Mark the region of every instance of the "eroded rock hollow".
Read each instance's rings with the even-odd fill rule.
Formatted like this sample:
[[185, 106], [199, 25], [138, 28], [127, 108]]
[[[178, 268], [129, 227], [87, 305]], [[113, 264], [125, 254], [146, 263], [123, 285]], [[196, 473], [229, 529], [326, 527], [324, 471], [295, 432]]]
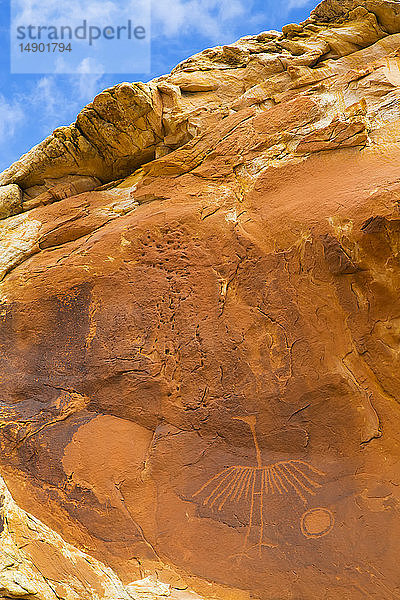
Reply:
[[[6, 483], [7, 506], [40, 524], [18, 536], [3, 508], [1, 543], [17, 535], [14, 565], [26, 560], [53, 585], [55, 598], [107, 598], [138, 594], [225, 599], [359, 600], [400, 598], [399, 554], [400, 450], [400, 264], [400, 2], [381, 0], [324, 0], [305, 22], [243, 38], [234, 44], [207, 50], [180, 64], [171, 74], [146, 84], [121, 84], [100, 94], [80, 113], [75, 124], [58, 130], [0, 175], [0, 360], [1, 402], [0, 471]], [[51, 598], [51, 587], [23, 591], [6, 578], [10, 563], [0, 554], [2, 597]], [[73, 562], [86, 557], [92, 583], [85, 585]], [[56, 585], [55, 559], [63, 562], [64, 579]], [[63, 556], [42, 547], [46, 536]], [[101, 565], [107, 566], [101, 588]]]

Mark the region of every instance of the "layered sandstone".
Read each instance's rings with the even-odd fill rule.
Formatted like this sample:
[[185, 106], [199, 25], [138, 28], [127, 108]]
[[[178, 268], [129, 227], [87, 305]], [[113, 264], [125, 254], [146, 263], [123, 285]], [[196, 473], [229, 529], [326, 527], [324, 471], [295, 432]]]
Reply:
[[64, 542], [62, 538], [33, 516], [20, 509], [13, 500], [2, 478], [0, 484], [0, 598], [14, 598], [53, 600], [64, 598], [71, 600], [101, 599], [114, 600], [128, 600], [136, 596], [129, 594], [112, 571], [94, 559]]
[[[380, 0], [324, 0], [304, 23], [244, 38], [231, 45], [207, 50], [182, 63], [169, 75], [145, 84], [123, 84], [99, 94], [70, 127], [59, 129], [0, 176], [0, 206], [11, 206], [0, 223], [0, 336], [2, 397], [0, 470], [16, 503], [72, 554], [85, 555], [94, 571], [103, 563], [119, 575], [122, 593], [227, 599], [357, 600], [399, 598], [400, 408], [399, 202], [400, 116], [400, 2]], [[41, 554], [32, 551], [27, 560], [38, 569]], [[80, 586], [78, 573], [70, 588]], [[38, 587], [36, 598], [47, 598]]]

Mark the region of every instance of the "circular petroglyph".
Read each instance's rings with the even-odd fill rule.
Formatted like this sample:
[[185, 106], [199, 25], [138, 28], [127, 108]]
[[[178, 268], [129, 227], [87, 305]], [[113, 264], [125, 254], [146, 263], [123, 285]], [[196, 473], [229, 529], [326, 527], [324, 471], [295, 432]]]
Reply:
[[331, 511], [326, 508], [313, 508], [304, 513], [301, 518], [301, 530], [304, 536], [308, 538], [318, 538], [326, 535], [332, 531], [334, 524], [334, 517]]

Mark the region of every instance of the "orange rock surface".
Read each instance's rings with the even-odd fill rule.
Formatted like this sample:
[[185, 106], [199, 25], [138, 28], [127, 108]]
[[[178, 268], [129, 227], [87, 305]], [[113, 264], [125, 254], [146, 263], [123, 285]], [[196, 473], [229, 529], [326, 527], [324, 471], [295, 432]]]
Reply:
[[[2, 186], [19, 185], [23, 194], [21, 212], [0, 221], [0, 337], [2, 398], [0, 470], [15, 501], [70, 543], [113, 569], [125, 584], [151, 576], [189, 599], [193, 590], [205, 598], [230, 599], [354, 600], [399, 598], [400, 418], [400, 179], [400, 3], [382, 0], [324, 0], [303, 25], [287, 25], [281, 34], [269, 32], [194, 56], [166, 78], [147, 84], [159, 98], [146, 114], [151, 131], [163, 148], [147, 150], [114, 170], [81, 152], [78, 173], [67, 162], [48, 164], [37, 149], [1, 176]], [[167, 146], [168, 124], [179, 123], [181, 133]]]

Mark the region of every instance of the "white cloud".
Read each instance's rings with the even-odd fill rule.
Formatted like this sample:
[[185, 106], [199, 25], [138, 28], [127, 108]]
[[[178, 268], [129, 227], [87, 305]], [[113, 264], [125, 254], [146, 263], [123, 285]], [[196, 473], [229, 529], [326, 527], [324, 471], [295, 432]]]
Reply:
[[290, 0], [287, 4], [287, 9], [286, 13], [294, 9], [302, 8], [310, 4], [312, 0]]
[[200, 34], [216, 44], [226, 43], [226, 41], [235, 39], [238, 31], [243, 29], [243, 23], [245, 23], [249, 34], [257, 32], [269, 22], [271, 26], [275, 26], [275, 21], [287, 17], [292, 10], [302, 8], [311, 4], [314, 0], [288, 0], [284, 3], [280, 0], [264, 0], [263, 8], [253, 0], [154, 0], [152, 6], [152, 31], [154, 37], [163, 36], [169, 38], [179, 37], [183, 34], [190, 34], [194, 36]]
[[255, 15], [250, 19], [252, 0], [157, 0], [152, 7], [152, 30], [155, 37], [160, 35], [172, 38], [176, 36], [189, 33], [193, 35], [200, 34], [217, 43], [222, 42], [231, 37], [240, 20], [245, 18], [251, 28], [251, 22], [260, 19], [260, 15]]
[[0, 139], [1, 143], [8, 143], [7, 138], [14, 135], [16, 130], [24, 118], [24, 112], [21, 104], [17, 101], [8, 102], [2, 94], [0, 94]]
[[[13, 12], [15, 24], [40, 23], [44, 25], [49, 24], [57, 26], [80, 25], [83, 19], [94, 24], [112, 22], [120, 17], [124, 18], [129, 14], [130, 2], [121, 3], [110, 0], [87, 0], [83, 2], [80, 0], [71, 0], [67, 3], [59, 3], [52, 0], [13, 0]], [[143, 0], [148, 3], [151, 0]]]
[[50, 131], [61, 124], [65, 115], [69, 113], [71, 104], [75, 103], [75, 99], [71, 101], [62, 93], [55, 76], [44, 76], [39, 79], [31, 88], [24, 93], [20, 100], [20, 104], [24, 104], [25, 106], [29, 107], [29, 111], [39, 116], [40, 127], [44, 135], [48, 135]]
[[[135, 62], [136, 72], [149, 72], [150, 37], [145, 33], [150, 31], [150, 12], [151, 0], [71, 0], [67, 2], [51, 0], [12, 0], [12, 22], [11, 31], [14, 73], [35, 73], [35, 69], [40, 73], [72, 73], [80, 72], [78, 67], [86, 57], [91, 57], [90, 72], [99, 75], [106, 73], [126, 72]], [[22, 55], [18, 50], [20, 39], [36, 41], [45, 48], [55, 40], [59, 42], [59, 46], [54, 45], [52, 52], [41, 51], [34, 57]], [[140, 26], [144, 28], [144, 38], [137, 37], [136, 30]], [[105, 65], [99, 68], [97, 61]], [[59, 49], [62, 43], [64, 50]]]
[[41, 105], [47, 115], [52, 116], [56, 115], [59, 110], [59, 94], [53, 77], [48, 76], [46, 77], [42, 77], [36, 84], [31, 99], [31, 104]]
[[[68, 124], [87, 102], [91, 101], [97, 90], [101, 76], [82, 73], [75, 76], [68, 76], [67, 85], [61, 85], [58, 76], [49, 75], [42, 77], [22, 93], [17, 95], [13, 105], [14, 111], [19, 117], [18, 124], [25, 120], [31, 119], [35, 114], [36, 123], [44, 137], [48, 135], [58, 126]], [[0, 96], [0, 117], [2, 113]], [[0, 122], [0, 133], [2, 128]]]
[[[79, 100], [81, 104], [91, 101], [95, 95], [99, 92], [100, 83], [105, 73], [105, 68], [101, 63], [92, 57], [86, 57], [76, 66], [76, 73], [70, 74], [69, 65], [65, 61], [61, 54], [56, 63], [55, 75], [62, 75], [69, 74], [68, 81], [69, 85], [71, 86], [74, 100]], [[57, 85], [56, 79], [52, 76], [53, 86]], [[46, 79], [50, 79], [48, 76]]]
[[104, 72], [104, 67], [93, 59], [89, 57], [83, 60], [78, 67], [78, 75], [71, 77], [73, 85], [78, 91], [80, 100], [87, 102], [91, 101], [96, 94], [98, 93], [101, 79], [102, 80]]

